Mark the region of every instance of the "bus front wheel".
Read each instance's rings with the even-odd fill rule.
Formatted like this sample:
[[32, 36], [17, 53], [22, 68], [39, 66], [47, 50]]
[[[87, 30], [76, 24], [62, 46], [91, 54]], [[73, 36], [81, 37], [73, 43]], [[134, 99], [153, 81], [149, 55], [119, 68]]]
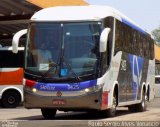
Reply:
[[114, 93], [113, 99], [112, 106], [109, 110], [108, 108], [107, 115], [110, 117], [114, 117], [116, 114], [117, 100], [116, 94]]
[[146, 98], [147, 98], [145, 91], [143, 91], [142, 95], [142, 99], [141, 103], [137, 104], [137, 111], [141, 112], [146, 111], [147, 107], [146, 100], [147, 102]]
[[42, 114], [45, 119], [54, 119], [55, 116], [57, 111], [56, 109], [48, 108], [42, 108], [41, 111]]
[[107, 109], [102, 111], [102, 114], [103, 116], [112, 117], [116, 116], [116, 112], [117, 102], [117, 97], [115, 93], [114, 92], [112, 104], [111, 108]]
[[16, 108], [19, 104], [21, 100], [20, 95], [18, 92], [14, 91], [9, 90], [11, 91], [6, 91], [2, 96], [2, 101], [1, 99], [2, 105], [4, 108]]

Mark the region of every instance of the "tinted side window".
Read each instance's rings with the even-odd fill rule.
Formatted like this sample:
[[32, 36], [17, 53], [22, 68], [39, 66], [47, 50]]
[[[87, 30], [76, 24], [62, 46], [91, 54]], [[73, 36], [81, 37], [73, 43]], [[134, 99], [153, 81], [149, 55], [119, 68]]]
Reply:
[[109, 34], [107, 45], [107, 50], [105, 54], [107, 54], [105, 56], [107, 57], [105, 58], [107, 62], [107, 64], [108, 66], [111, 60], [112, 48], [113, 31], [113, 27], [114, 19], [113, 17], [107, 17], [104, 21], [104, 27], [106, 28], [110, 28], [111, 30]]
[[116, 19], [116, 24], [115, 41], [115, 50], [114, 54], [115, 54], [119, 51], [123, 51], [127, 53], [128, 53], [142, 57], [146, 58], [147, 59], [154, 59], [154, 43], [152, 39], [150, 38], [149, 34], [145, 34], [129, 26], [128, 25], [121, 22], [117, 20]]
[[151, 38], [149, 41], [149, 45], [150, 55], [150, 59], [153, 60], [154, 58], [154, 42]]
[[133, 53], [134, 49], [133, 46], [136, 40], [133, 40], [134, 32], [134, 30], [125, 24], [117, 20], [116, 21], [116, 26], [115, 41], [115, 54], [119, 51], [123, 51], [129, 53]]
[[135, 55], [138, 55], [138, 51], [137, 38], [137, 33], [134, 29], [133, 31], [133, 35], [132, 44], [133, 44], [132, 49], [134, 50], [132, 50]]
[[115, 50], [114, 54], [116, 54], [118, 51], [122, 51], [124, 46], [127, 46], [125, 44], [125, 40], [124, 39], [126, 35], [125, 34], [124, 29], [125, 29], [121, 22], [117, 20], [116, 21], [116, 25], [115, 38]]
[[16, 54], [12, 53], [12, 51], [0, 51], [0, 60], [1, 60], [0, 64], [0, 68], [8, 68], [19, 67], [23, 67], [23, 55], [24, 51], [20, 51]]
[[160, 84], [160, 78], [156, 77], [155, 79], [155, 83], [158, 84]]

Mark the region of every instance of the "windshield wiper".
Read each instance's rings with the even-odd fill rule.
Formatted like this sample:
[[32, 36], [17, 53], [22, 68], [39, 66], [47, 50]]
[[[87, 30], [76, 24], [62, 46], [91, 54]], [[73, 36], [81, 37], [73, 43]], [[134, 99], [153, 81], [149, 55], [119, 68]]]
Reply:
[[[43, 78], [45, 78], [49, 72], [53, 71], [53, 70], [59, 66], [59, 64], [55, 63], [51, 63], [49, 66], [49, 70], [48, 70], [44, 73], [42, 75]], [[48, 66], [47, 65], [47, 67], [48, 67]]]
[[65, 58], [63, 55], [63, 60], [65, 64], [66, 64], [68, 68], [72, 73], [75, 78], [78, 82], [81, 82], [82, 80], [74, 71], [71, 66]]

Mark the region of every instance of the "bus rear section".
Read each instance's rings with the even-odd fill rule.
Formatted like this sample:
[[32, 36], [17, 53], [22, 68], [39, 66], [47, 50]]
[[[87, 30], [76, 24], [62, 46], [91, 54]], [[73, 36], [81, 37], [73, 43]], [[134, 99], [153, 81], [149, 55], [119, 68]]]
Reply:
[[19, 49], [19, 53], [17, 54], [12, 53], [12, 51], [11, 47], [1, 47], [0, 50], [0, 60], [1, 58], [0, 67], [0, 101], [2, 105], [2, 107], [7, 108], [14, 108], [18, 106], [23, 100], [23, 85], [22, 87], [23, 73], [24, 73], [23, 70], [22, 66], [23, 66], [23, 52], [24, 47], [21, 51], [21, 49]]

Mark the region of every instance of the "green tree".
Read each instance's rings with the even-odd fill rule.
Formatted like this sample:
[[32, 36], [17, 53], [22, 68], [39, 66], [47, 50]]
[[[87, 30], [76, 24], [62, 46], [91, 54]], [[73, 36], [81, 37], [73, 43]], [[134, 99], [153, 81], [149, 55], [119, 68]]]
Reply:
[[154, 39], [156, 42], [156, 44], [160, 46], [160, 27], [152, 31], [152, 36], [153, 34]]

